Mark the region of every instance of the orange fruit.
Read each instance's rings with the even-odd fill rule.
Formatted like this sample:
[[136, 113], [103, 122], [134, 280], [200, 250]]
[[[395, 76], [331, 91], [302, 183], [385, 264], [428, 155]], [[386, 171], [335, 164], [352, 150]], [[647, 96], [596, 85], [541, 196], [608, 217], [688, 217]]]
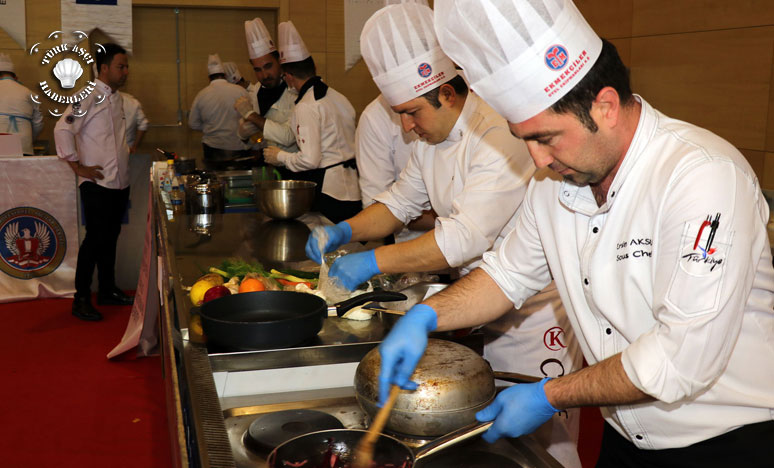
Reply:
[[245, 278], [241, 283], [239, 287], [239, 293], [259, 291], [264, 291], [265, 287], [263, 283], [259, 280], [252, 278]]

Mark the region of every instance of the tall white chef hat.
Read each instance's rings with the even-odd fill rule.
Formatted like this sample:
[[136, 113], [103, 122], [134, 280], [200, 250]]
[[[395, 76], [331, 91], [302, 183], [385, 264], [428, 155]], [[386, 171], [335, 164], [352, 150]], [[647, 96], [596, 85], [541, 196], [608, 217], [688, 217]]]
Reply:
[[209, 75], [225, 73], [221, 60], [218, 54], [211, 54], [208, 58], [207, 66]]
[[223, 66], [227, 81], [228, 81], [234, 84], [238, 83], [242, 78], [241, 74], [238, 69], [236, 63], [232, 62], [226, 62], [222, 64]]
[[278, 28], [280, 59], [280, 63], [286, 63], [299, 62], [311, 56], [300, 35], [291, 21], [280, 23]]
[[259, 18], [255, 18], [244, 23], [247, 46], [250, 59], [255, 59], [269, 54], [277, 49], [263, 21]]
[[570, 0], [438, 0], [435, 5], [435, 26], [441, 47], [464, 69], [474, 91], [510, 122], [519, 123], [532, 117], [548, 108], [571, 90], [593, 66], [601, 52], [602, 42]]
[[365, 23], [360, 39], [361, 53], [370, 71], [374, 81], [390, 105], [398, 105], [420, 96], [457, 76], [454, 64], [441, 50], [433, 29], [433, 13], [429, 7], [412, 3], [404, 3], [385, 7], [379, 10]]
[[4, 53], [0, 53], [0, 72], [4, 71], [13, 73], [15, 72], [14, 65], [9, 55]]

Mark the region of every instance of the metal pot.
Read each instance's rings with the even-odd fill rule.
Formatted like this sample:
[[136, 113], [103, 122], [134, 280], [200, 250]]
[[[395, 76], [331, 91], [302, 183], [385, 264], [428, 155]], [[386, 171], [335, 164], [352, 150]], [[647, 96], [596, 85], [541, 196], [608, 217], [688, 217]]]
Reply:
[[217, 176], [211, 173], [201, 172], [199, 174], [189, 177], [185, 185], [186, 199], [186, 205], [189, 214], [199, 214], [224, 213], [225, 203], [224, 186]]
[[[471, 349], [453, 342], [429, 338], [427, 349], [411, 378], [420, 385], [415, 392], [404, 391], [399, 394], [385, 427], [390, 430], [416, 436], [438, 436], [452, 431], [475, 421], [475, 413], [488, 405], [493, 399], [496, 392], [493, 373], [488, 363]], [[378, 348], [374, 348], [361, 361], [356, 371], [354, 383], [357, 400], [365, 412], [373, 418], [378, 410], [378, 379], [381, 363]]]
[[177, 158], [174, 163], [176, 171], [182, 175], [185, 175], [193, 173], [196, 171], [196, 159]]
[[256, 203], [262, 213], [274, 219], [283, 220], [294, 219], [310, 210], [314, 201], [316, 183], [308, 181], [294, 180], [264, 180], [255, 184], [255, 191]]

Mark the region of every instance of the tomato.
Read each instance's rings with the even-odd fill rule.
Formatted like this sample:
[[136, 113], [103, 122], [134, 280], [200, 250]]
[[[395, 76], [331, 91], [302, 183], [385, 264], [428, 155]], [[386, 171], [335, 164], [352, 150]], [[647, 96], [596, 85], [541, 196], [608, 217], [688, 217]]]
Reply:
[[241, 283], [239, 287], [239, 293], [260, 291], [264, 291], [265, 287], [263, 283], [259, 280], [254, 278], [245, 278]]

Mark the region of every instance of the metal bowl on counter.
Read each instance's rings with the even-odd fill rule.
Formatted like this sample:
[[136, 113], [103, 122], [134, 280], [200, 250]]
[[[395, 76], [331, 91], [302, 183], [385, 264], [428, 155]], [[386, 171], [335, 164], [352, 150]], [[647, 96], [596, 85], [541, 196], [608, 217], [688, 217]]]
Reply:
[[[475, 413], [487, 406], [493, 399], [496, 391], [491, 367], [483, 358], [467, 347], [450, 341], [430, 339], [424, 354], [410, 379], [419, 385], [415, 392], [401, 391], [397, 398], [385, 427], [389, 430], [415, 436], [439, 436], [475, 421]], [[354, 381], [356, 398], [363, 409], [372, 419], [378, 410], [378, 379], [381, 363], [378, 348], [374, 348], [361, 361], [357, 368]]]
[[265, 215], [278, 220], [288, 220], [296, 218], [311, 210], [314, 199], [316, 183], [307, 181], [291, 180], [266, 180], [255, 183], [255, 192], [256, 204]]

